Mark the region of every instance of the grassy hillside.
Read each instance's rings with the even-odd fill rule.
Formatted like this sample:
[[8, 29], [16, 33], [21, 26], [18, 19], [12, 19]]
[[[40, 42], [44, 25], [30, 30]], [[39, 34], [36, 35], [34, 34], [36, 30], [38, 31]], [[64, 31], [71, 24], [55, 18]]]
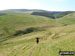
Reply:
[[[20, 36], [14, 37], [16, 38], [9, 39], [5, 41], [0, 44], [0, 55], [3, 56], [59, 56], [58, 52], [59, 52], [60, 49], [64, 51], [64, 50], [67, 51], [65, 50], [70, 51], [71, 51], [75, 49], [75, 39], [74, 41], [75, 37], [75, 25], [69, 25], [71, 26], [60, 27], [52, 28], [45, 31], [39, 32], [35, 32], [28, 34]], [[38, 44], [36, 44], [35, 39], [37, 37], [41, 38], [40, 39], [40, 43]]]
[[32, 13], [34, 11], [28, 11], [24, 12], [16, 11], [0, 11], [0, 14], [4, 14], [11, 15], [28, 15]]
[[28, 14], [40, 16], [48, 17], [54, 19], [60, 18], [65, 16], [69, 14], [75, 12], [73, 11], [48, 11], [44, 10], [32, 9], [7, 9], [9, 10], [0, 11], [0, 13], [4, 14], [2, 13], [13, 15], [23, 15]]
[[71, 13], [71, 14], [65, 16], [61, 18], [57, 19], [58, 22], [64, 25], [64, 24], [68, 25], [71, 24], [75, 24], [75, 13]]
[[[54, 20], [46, 17], [39, 16], [35, 16], [27, 14], [21, 15], [16, 14], [14, 15], [8, 15], [0, 16], [0, 56], [59, 56], [59, 51], [60, 49], [64, 51], [75, 51], [75, 13], [71, 13], [73, 14], [70, 14], [59, 19]], [[38, 38], [39, 36], [40, 40], [39, 45], [38, 43], [37, 45], [35, 40], [37, 36]], [[14, 35], [15, 33], [19, 34], [21, 35]], [[32, 32], [29, 32], [30, 31]]]
[[23, 15], [25, 16], [21, 15], [6, 15], [4, 16], [0, 16], [0, 34], [1, 36], [0, 37], [3, 37], [1, 38], [2, 40], [4, 36], [5, 37], [7, 37], [14, 34], [15, 32], [16, 34], [16, 31], [24, 30], [31, 27], [38, 27], [45, 28], [49, 27], [54, 26], [55, 23], [56, 22], [51, 19], [49, 19], [45, 17], [36, 16], [28, 15]]
[[37, 12], [33, 11], [32, 14], [32, 15], [36, 15], [48, 17], [54, 19], [60, 18], [65, 16], [71, 13], [73, 13], [73, 11], [35, 11]]

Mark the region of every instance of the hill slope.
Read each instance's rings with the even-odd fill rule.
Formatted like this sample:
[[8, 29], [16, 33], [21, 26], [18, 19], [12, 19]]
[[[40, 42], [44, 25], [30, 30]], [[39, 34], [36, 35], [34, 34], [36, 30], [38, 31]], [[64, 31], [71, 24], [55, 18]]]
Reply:
[[[16, 38], [9, 39], [4, 42], [0, 45], [0, 55], [3, 56], [59, 56], [59, 54], [58, 54], [60, 49], [64, 51], [67, 51], [65, 50], [69, 51], [73, 51], [75, 48], [75, 39], [74, 41], [75, 37], [74, 38], [75, 34], [75, 25], [72, 25], [63, 27], [58, 27], [50, 29], [49, 29], [46, 31], [39, 32], [35, 32], [28, 34], [16, 37]], [[37, 37], [41, 38], [40, 39], [40, 43], [38, 44], [36, 44], [35, 39]], [[66, 30], [67, 29], [69, 30]]]
[[[4, 16], [0, 16], [0, 34], [1, 36], [0, 37], [5, 37], [9, 35], [13, 35], [13, 34], [17, 32], [15, 31], [19, 31], [22, 30], [20, 31], [27, 29], [28, 28], [34, 27], [38, 28], [36, 27], [45, 28], [50, 27], [55, 25], [55, 21], [51, 19], [46, 18], [46, 17], [35, 16], [29, 15], [23, 15], [25, 16], [21, 15], [6, 15]], [[3, 39], [5, 38], [0, 38]]]
[[58, 22], [64, 25], [66, 24], [67, 25], [71, 24], [75, 24], [75, 13], [71, 13], [71, 14], [65, 16], [57, 20]]
[[[8, 15], [0, 16], [0, 56], [59, 56], [59, 51], [60, 49], [64, 51], [74, 51], [75, 47], [75, 19], [74, 21], [75, 17], [75, 13], [71, 13], [73, 14], [70, 14], [59, 19], [54, 20], [46, 17], [40, 16], [35, 16], [27, 14], [21, 15], [16, 14], [14, 15], [10, 15], [10, 14]], [[36, 44], [36, 37], [39, 37], [40, 39], [40, 40], [39, 44]], [[19, 35], [13, 35], [18, 32]], [[64, 24], [69, 24], [65, 26]], [[40, 30], [41, 29], [43, 30]], [[29, 32], [30, 31], [32, 32]], [[25, 33], [26, 32], [28, 33]]]
[[35, 15], [43, 16], [48, 17], [53, 19], [60, 18], [71, 13], [75, 12], [75, 11], [49, 11], [37, 9], [9, 9], [4, 11], [13, 12], [22, 12], [23, 14], [23, 12], [28, 14]]

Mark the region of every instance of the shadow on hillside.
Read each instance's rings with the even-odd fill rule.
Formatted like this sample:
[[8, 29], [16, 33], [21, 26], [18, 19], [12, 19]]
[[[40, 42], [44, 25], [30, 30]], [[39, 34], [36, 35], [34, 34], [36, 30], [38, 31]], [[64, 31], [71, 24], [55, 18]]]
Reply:
[[41, 31], [46, 30], [38, 27], [36, 29], [35, 27], [31, 27], [24, 30], [20, 30], [16, 31], [16, 33], [12, 36], [17, 36], [27, 34], [32, 32]]
[[31, 27], [29, 28], [28, 28], [24, 30], [20, 30], [16, 31], [16, 33], [7, 37], [4, 39], [0, 41], [0, 44], [12, 38], [16, 38], [14, 37], [26, 34], [37, 31], [44, 31], [45, 29], [40, 28], [36, 27], [38, 28]]

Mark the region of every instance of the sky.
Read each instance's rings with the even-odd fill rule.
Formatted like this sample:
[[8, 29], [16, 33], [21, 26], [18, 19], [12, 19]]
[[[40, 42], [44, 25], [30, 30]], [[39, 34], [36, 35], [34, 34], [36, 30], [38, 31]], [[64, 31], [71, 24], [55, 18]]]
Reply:
[[0, 10], [13, 9], [40, 9], [52, 11], [75, 11], [75, 0], [0, 0]]

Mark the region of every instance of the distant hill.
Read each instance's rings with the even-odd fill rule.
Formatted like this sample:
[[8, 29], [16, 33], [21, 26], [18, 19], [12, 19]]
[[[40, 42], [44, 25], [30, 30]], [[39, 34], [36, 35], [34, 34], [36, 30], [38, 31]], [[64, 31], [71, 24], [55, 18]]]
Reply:
[[75, 11], [50, 11], [37, 9], [7, 9], [9, 10], [4, 10], [3, 14], [4, 13], [6, 12], [6, 13], [15, 15], [16, 14], [24, 15], [25, 14], [29, 14], [33, 15], [42, 16], [54, 19], [60, 18], [65, 16], [71, 13], [75, 12]]
[[0, 16], [7, 15], [7, 13], [0, 13]]
[[9, 9], [6, 11], [17, 11], [21, 12], [30, 11], [44, 11], [46, 10], [34, 9]]
[[60, 18], [71, 13], [74, 13], [71, 11], [64, 11], [66, 12], [58, 11], [50, 11], [52, 12], [46, 11], [42, 11], [44, 12], [33, 12], [32, 15], [38, 15], [48, 17], [53, 19]]

